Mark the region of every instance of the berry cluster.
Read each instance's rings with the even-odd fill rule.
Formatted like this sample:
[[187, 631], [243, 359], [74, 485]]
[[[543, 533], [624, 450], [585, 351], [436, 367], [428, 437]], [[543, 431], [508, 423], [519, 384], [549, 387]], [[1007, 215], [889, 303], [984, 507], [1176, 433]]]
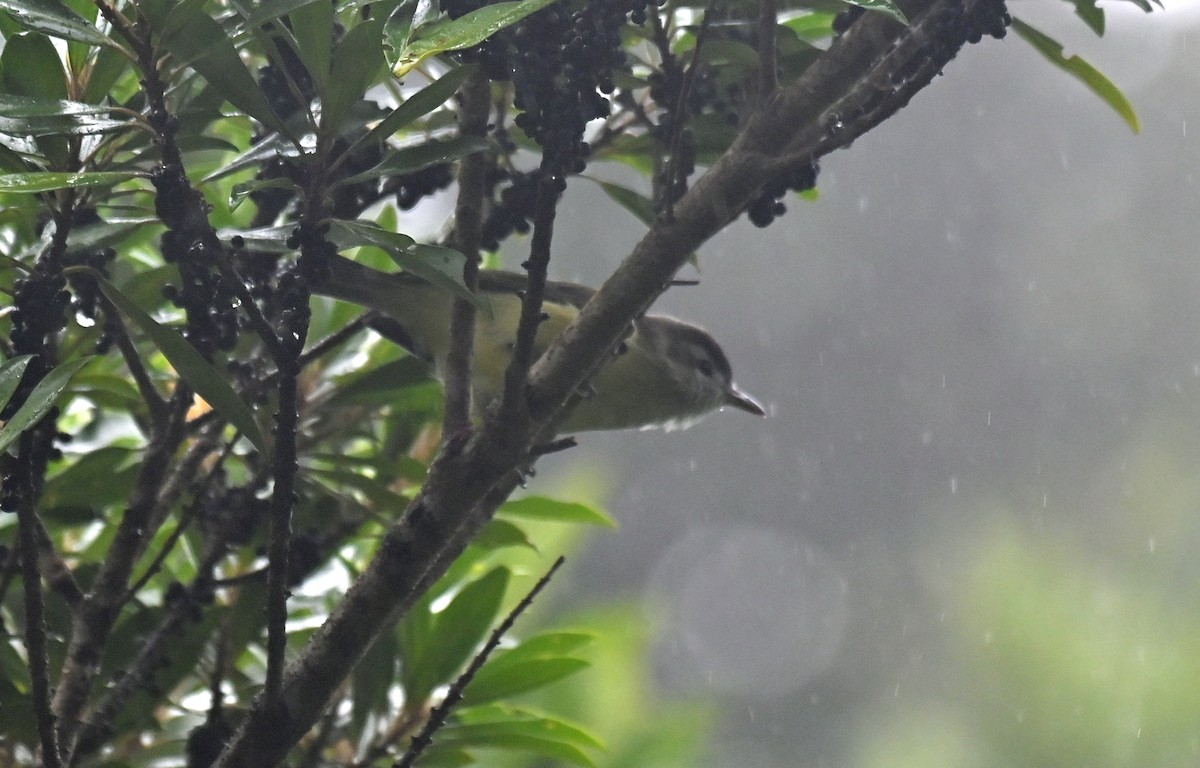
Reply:
[[426, 197], [449, 186], [454, 179], [452, 167], [450, 163], [439, 163], [408, 174], [388, 178], [386, 186], [389, 190], [393, 190], [397, 206], [402, 210], [410, 210]]
[[[380, 182], [378, 178], [372, 178], [353, 184], [337, 186], [332, 190], [330, 212], [336, 218], [354, 219], [367, 207], [379, 199]], [[346, 157], [337, 170], [338, 177], [345, 178], [366, 171], [378, 164], [383, 156], [383, 148], [381, 144], [372, 142], [364, 142], [357, 150]], [[345, 138], [339, 138], [333, 145], [332, 156], [339, 156], [349, 147], [350, 141]]]
[[[0, 411], [0, 421], [9, 419], [24, 402], [34, 387], [50, 370], [53, 348], [48, 346], [48, 340], [65, 326], [70, 297], [60, 272], [55, 269], [43, 270], [46, 265], [39, 264], [43, 269], [36, 269], [27, 277], [17, 280], [14, 285], [11, 340], [14, 355], [29, 354], [33, 356], [16, 391]], [[19, 458], [7, 453], [0, 455], [0, 476], [5, 478], [0, 484], [0, 510], [11, 511], [18, 509], [22, 499], [33, 493], [31, 478], [44, 477], [49, 462], [62, 454], [50, 439], [34, 439], [23, 449]], [[57, 421], [57, 408], [51, 410], [42, 424], [51, 426]]]
[[[460, 53], [461, 58], [478, 62], [490, 80], [513, 82], [514, 106], [520, 111], [513, 122], [543, 148], [543, 169], [554, 178], [560, 191], [565, 188], [565, 175], [584, 171], [591, 148], [583, 139], [587, 122], [611, 115], [610, 97], [615, 91], [614, 72], [627, 66], [621, 42], [621, 30], [628, 18], [639, 24], [646, 20], [648, 0], [568, 0], [541, 9], [516, 25], [493, 36], [479, 46]], [[504, 168], [495, 171], [489, 181], [492, 205], [484, 225], [483, 247], [493, 250], [513, 232], [527, 232], [535, 204], [538, 176]], [[458, 18], [489, 3], [484, 0], [444, 0], [441, 7], [452, 18]]]
[[188, 338], [203, 354], [210, 355], [217, 349], [231, 349], [237, 341], [238, 321], [233, 290], [213, 267], [211, 256], [204, 242], [204, 234], [209, 231], [207, 221], [207, 206], [198, 192], [190, 186], [181, 166], [169, 163], [156, 169], [150, 177], [156, 191], [155, 202], [156, 212], [167, 228], [161, 236], [160, 246], [164, 259], [178, 267], [181, 279], [180, 285], [164, 285], [163, 296], [186, 312]]
[[[89, 278], [71, 279], [72, 307], [77, 314], [93, 320], [98, 316], [99, 300], [99, 290], [97, 282]], [[116, 260], [116, 251], [112, 247], [68, 254], [69, 264], [88, 267], [107, 277], [110, 265]], [[93, 207], [75, 211], [74, 229], [95, 224], [101, 224], [102, 220]], [[96, 353], [103, 353], [107, 348], [110, 341], [105, 333], [98, 341]]]
[[816, 185], [819, 168], [817, 161], [813, 160], [808, 163], [800, 165], [783, 175], [778, 176], [767, 183], [756, 197], [747, 206], [746, 211], [749, 219], [756, 226], [762, 228], [767, 226], [786, 211], [786, 207], [782, 200], [789, 190], [802, 191], [813, 189]]
[[990, 0], [986, 3], [979, 3], [973, 7], [971, 12], [965, 15], [964, 20], [967, 27], [966, 41], [973, 44], [981, 41], [984, 36], [989, 36], [998, 39], [1003, 39], [1006, 35], [1007, 29], [1012, 23], [1012, 18], [1006, 7], [1005, 0]]
[[861, 17], [867, 10], [862, 6], [856, 5], [846, 5], [843, 9], [836, 14], [832, 22], [832, 30], [836, 36], [843, 35], [857, 19]]
[[[512, 74], [512, 43], [510, 30], [503, 30], [487, 38], [479, 45], [460, 52], [459, 56], [462, 60], [477, 63], [491, 81], [508, 81]], [[441, 9], [452, 19], [458, 19], [489, 4], [489, 0], [442, 0]]]
[[[65, 327], [67, 310], [72, 300], [61, 274], [48, 275], [36, 269], [26, 277], [16, 280], [13, 289], [13, 303], [11, 341], [14, 353], [39, 355], [43, 354], [47, 339]], [[37, 361], [36, 357], [30, 368], [35, 368]], [[45, 374], [44, 370], [33, 379]]]
[[494, 251], [498, 250], [501, 242], [515, 232], [522, 234], [529, 233], [537, 195], [537, 174], [497, 168], [489, 180], [489, 186], [494, 190], [499, 188], [499, 197], [494, 202], [484, 222], [481, 245], [485, 250]]
[[[297, 113], [311, 102], [317, 93], [311, 75], [289, 43], [283, 35], [275, 32], [273, 39], [282, 67], [272, 62], [259, 69], [258, 84], [276, 114], [285, 119]], [[335, 34], [341, 31], [335, 29]]]

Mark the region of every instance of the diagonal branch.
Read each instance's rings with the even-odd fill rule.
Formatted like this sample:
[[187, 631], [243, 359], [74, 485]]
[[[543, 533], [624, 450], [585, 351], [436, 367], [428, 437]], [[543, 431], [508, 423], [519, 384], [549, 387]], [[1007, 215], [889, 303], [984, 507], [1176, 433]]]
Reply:
[[[798, 146], [792, 139], [807, 136], [845, 95], [880, 75], [881, 66], [911, 73], [929, 58], [940, 69], [978, 31], [977, 14], [990, 21], [1005, 10], [998, 0], [910, 0], [902, 5], [912, 23], [906, 27], [873, 13], [861, 19], [793, 84], [780, 90], [751, 117], [733, 145], [676, 204], [674, 220], [657, 222], [571, 325], [555, 341], [530, 371], [530, 415], [509, 423], [492, 413], [459, 451], [443, 451], [432, 464], [425, 484], [404, 515], [386, 531], [375, 557], [284, 676], [279, 703], [271, 707], [260, 697], [216, 764], [222, 768], [258, 768], [277, 764], [318, 719], [333, 693], [383, 628], [399, 617], [450, 564], [519, 482], [518, 470], [529, 460], [529, 445], [620, 338], [626, 327], [663, 291], [691, 253], [736, 217], [784, 158], [810, 150], [830, 151], [847, 141]], [[878, 115], [900, 108], [923, 83], [915, 83], [871, 111]], [[931, 46], [903, 46], [913, 35]], [[905, 51], [898, 59], [887, 56], [896, 49]]]

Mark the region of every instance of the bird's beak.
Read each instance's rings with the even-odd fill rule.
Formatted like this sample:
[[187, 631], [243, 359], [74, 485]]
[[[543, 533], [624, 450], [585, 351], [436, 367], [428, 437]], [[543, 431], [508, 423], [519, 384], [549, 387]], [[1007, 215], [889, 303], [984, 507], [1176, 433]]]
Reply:
[[735, 385], [731, 383], [725, 394], [724, 404], [755, 415], [761, 416], [765, 416], [766, 412], [763, 406], [754, 398], [741, 390]]

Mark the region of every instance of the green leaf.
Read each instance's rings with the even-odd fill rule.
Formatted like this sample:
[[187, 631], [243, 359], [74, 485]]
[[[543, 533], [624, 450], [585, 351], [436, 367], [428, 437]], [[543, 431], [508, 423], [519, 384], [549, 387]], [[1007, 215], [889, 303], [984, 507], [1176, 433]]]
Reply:
[[488, 663], [497, 666], [526, 661], [530, 659], [539, 658], [562, 657], [595, 642], [598, 636], [592, 632], [570, 631], [548, 631], [527, 638], [514, 648], [508, 649]]
[[[419, 762], [421, 768], [463, 768], [478, 765], [478, 761], [468, 752], [459, 748], [442, 747], [435, 741], [432, 745], [425, 749]], [[33, 726], [29, 725], [31, 732]], [[31, 734], [30, 739], [35, 738]], [[22, 702], [23, 707], [27, 706]]]
[[524, 498], [506, 502], [499, 510], [499, 515], [528, 519], [565, 523], [597, 525], [616, 529], [616, 521], [598, 509], [580, 503], [566, 502], [540, 496], [529, 496]]
[[868, 10], [878, 12], [895, 20], [903, 24], [907, 25], [908, 21], [902, 10], [891, 0], [843, 0], [844, 2], [861, 7]]
[[591, 664], [583, 659], [561, 657], [557, 658], [538, 658], [495, 667], [489, 663], [480, 670], [465, 691], [464, 702], [470, 706], [508, 699], [513, 696], [543, 687], [588, 668]]
[[102, 102], [123, 74], [130, 71], [129, 60], [122, 49], [114, 47], [105, 47], [98, 51], [90, 66], [87, 76], [87, 83], [83, 101], [92, 104]]
[[394, 491], [384, 482], [347, 468], [331, 468], [306, 466], [305, 471], [314, 478], [330, 481], [336, 489], [343, 492], [347, 489], [358, 491], [366, 498], [377, 513], [393, 516], [401, 514], [408, 504], [408, 500]]
[[218, 91], [222, 98], [279, 133], [289, 135], [286, 126], [276, 114], [239, 56], [232, 42], [219, 23], [193, 3], [177, 4], [166, 20], [161, 42], [183, 63], [194, 69]]
[[1131, 104], [1117, 86], [1090, 64], [1077, 55], [1066, 58], [1062, 44], [1019, 19], [1013, 17], [1013, 28], [1019, 36], [1028, 42], [1049, 61], [1078, 79], [1097, 95], [1117, 113], [1135, 133], [1140, 133], [1140, 126], [1138, 118]]
[[258, 168], [260, 164], [267, 160], [286, 159], [299, 157], [299, 151], [294, 144], [283, 137], [273, 135], [254, 145], [237, 157], [202, 178], [200, 183], [207, 183], [250, 168]]
[[444, 747], [468, 747], [527, 752], [589, 768], [596, 764], [573, 742], [578, 729], [571, 731], [560, 721], [549, 718], [473, 724], [456, 724], [447, 726], [438, 733], [438, 744]]
[[416, 701], [424, 700], [438, 685], [449, 682], [466, 663], [482, 642], [495, 621], [508, 584], [510, 572], [505, 566], [495, 568], [479, 579], [462, 588], [442, 611], [433, 615], [423, 636], [408, 637], [405, 651], [403, 673], [405, 693]]
[[116, 245], [143, 227], [152, 224], [156, 224], [159, 220], [153, 216], [143, 218], [111, 219], [72, 229], [69, 234], [66, 254], [76, 254], [96, 251]]
[[382, 20], [374, 19], [359, 24], [346, 33], [333, 51], [330, 78], [331, 86], [324, 96], [321, 109], [321, 131], [327, 135], [332, 136], [338, 133], [353, 104], [360, 100], [379, 75], [385, 64], [382, 39]]
[[596, 639], [593, 635], [579, 632], [549, 632], [529, 638], [516, 647], [499, 653], [482, 668], [468, 688], [464, 699], [474, 705], [503, 699], [556, 682], [589, 666], [587, 661], [568, 655]]
[[389, 402], [395, 400], [398, 390], [414, 386], [422, 386], [431, 382], [431, 372], [429, 363], [415, 357], [407, 356], [399, 359], [372, 366], [360, 374], [340, 380], [324, 405], [331, 407], [339, 407], [367, 403]]
[[1098, 36], [1103, 36], [1105, 29], [1105, 15], [1104, 10], [1098, 7], [1097, 0], [1071, 0], [1074, 6], [1076, 15]]
[[465, 299], [484, 311], [489, 311], [490, 307], [478, 296], [466, 288], [462, 275], [465, 256], [455, 250], [438, 246], [417, 244], [409, 236], [388, 231], [368, 222], [341, 220], [334, 220], [328, 236], [342, 249], [359, 246], [373, 246], [382, 249], [398, 266], [457, 297]]
[[312, 4], [325, 2], [325, 0], [262, 0], [258, 2], [244, 2], [232, 3], [246, 20], [245, 26], [252, 28], [257, 28], [268, 22], [289, 14]]
[[424, 21], [416, 21], [415, 17], [418, 10], [433, 11], [435, 6], [431, 3], [419, 4], [410, 0], [404, 0], [398, 4], [386, 20], [384, 27], [384, 40], [390, 51], [396, 53], [403, 50], [409, 42], [414, 23], [418, 26]]
[[249, 230], [244, 230], [229, 228], [219, 230], [217, 234], [220, 239], [227, 241], [234, 237], [242, 237], [245, 249], [275, 253], [289, 253], [296, 249], [287, 247], [286, 242], [296, 227], [293, 223]]
[[33, 355], [22, 355], [6, 361], [0, 367], [0, 411], [6, 406], [14, 393]]
[[493, 726], [507, 727], [516, 724], [521, 725], [524, 732], [539, 735], [588, 748], [603, 749], [604, 745], [597, 737], [577, 725], [553, 716], [519, 707], [508, 705], [488, 705], [465, 708], [461, 710], [459, 719], [461, 724], [474, 727]]
[[0, 0], [0, 9], [7, 11], [16, 22], [24, 28], [56, 38], [101, 46], [116, 46], [115, 42], [90, 23], [62, 3], [51, 0]]
[[24, 31], [6, 40], [0, 61], [3, 65], [4, 83], [8, 92], [33, 98], [65, 99], [67, 95], [66, 76], [61, 56], [50, 40], [43, 35]]
[[349, 147], [345, 154], [349, 155], [362, 143], [374, 141], [381, 142], [391, 136], [401, 128], [410, 124], [443, 105], [455, 94], [462, 83], [473, 70], [471, 66], [462, 66], [451, 70], [434, 82], [407, 98], [363, 137]]
[[119, 503], [131, 491], [136, 480], [137, 471], [136, 452], [128, 448], [113, 446], [105, 446], [79, 456], [74, 463], [47, 480], [40, 502], [41, 507], [47, 510], [67, 508], [85, 508], [91, 510], [110, 504]]
[[91, 356], [65, 362], [54, 368], [35, 386], [19, 409], [0, 431], [0, 452], [4, 451], [25, 431], [37, 423], [54, 405], [74, 374], [91, 360]]
[[290, 179], [283, 177], [257, 179], [236, 184], [231, 188], [229, 196], [229, 202], [230, 212], [234, 211], [253, 193], [259, 190], [271, 188], [278, 188], [296, 190], [296, 184]]
[[9, 114], [0, 114], [0, 133], [17, 136], [79, 136], [113, 132], [128, 129], [131, 124], [129, 120], [78, 114], [61, 113], [56, 114], [16, 118]]
[[0, 174], [0, 192], [21, 193], [35, 193], [65, 188], [77, 188], [101, 186], [109, 186], [139, 177], [144, 174], [129, 172], [92, 172], [78, 173], [33, 172], [29, 173]]
[[802, 39], [811, 42], [830, 37], [833, 33], [832, 26], [836, 13], [818, 11], [809, 13], [783, 21], [781, 25], [791, 29]]
[[402, 77], [430, 56], [453, 50], [458, 50], [476, 45], [501, 30], [516, 23], [527, 16], [551, 4], [557, 0], [523, 0], [516, 2], [500, 2], [485, 6], [454, 20], [443, 19], [414, 30], [414, 37], [392, 63], [392, 71], [398, 77]]
[[640, 221], [647, 226], [652, 226], [657, 218], [653, 203], [648, 197], [636, 191], [624, 186], [587, 177], [598, 185], [609, 197], [635, 216]]
[[390, 151], [380, 163], [366, 171], [338, 180], [339, 185], [354, 184], [384, 176], [407, 174], [441, 163], [449, 162], [471, 154], [488, 150], [493, 146], [485, 140], [475, 137], [466, 136], [443, 140], [432, 140], [422, 144]]
[[193, 390], [246, 437], [260, 451], [266, 452], [265, 440], [251, 410], [227, 382], [219, 370], [205, 359], [181, 334], [157, 322], [109, 281], [95, 276], [100, 288], [109, 301], [141, 328]]
[[385, 632], [373, 643], [356, 666], [352, 675], [352, 687], [351, 728], [355, 737], [359, 736], [370, 715], [388, 710], [390, 704], [388, 696], [393, 683], [399, 652], [397, 632]]
[[477, 546], [483, 549], [492, 550], [515, 546], [537, 551], [537, 547], [529, 538], [526, 532], [516, 525], [506, 521], [493, 519], [484, 529], [481, 533], [472, 540], [472, 546]]
[[297, 53], [309, 73], [318, 92], [322, 97], [326, 95], [330, 78], [331, 57], [334, 35], [334, 12], [333, 3], [321, 0], [317, 2], [309, 2], [288, 12], [288, 17], [291, 23], [291, 31], [297, 43]]

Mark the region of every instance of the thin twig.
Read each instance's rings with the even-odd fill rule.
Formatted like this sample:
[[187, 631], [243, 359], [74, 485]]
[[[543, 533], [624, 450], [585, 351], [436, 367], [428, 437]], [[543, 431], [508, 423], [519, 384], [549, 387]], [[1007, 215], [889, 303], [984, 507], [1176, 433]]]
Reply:
[[52, 538], [43, 520], [38, 516], [38, 536], [43, 559], [48, 562], [48, 567], [44, 567], [43, 577], [47, 583], [73, 610], [83, 598], [83, 592], [66, 562], [58, 551]]
[[701, 66], [700, 56], [710, 28], [712, 17], [716, 11], [717, 0], [709, 0], [696, 37], [690, 61], [684, 73], [682, 83], [673, 110], [672, 130], [668, 146], [667, 165], [664, 172], [665, 178], [665, 186], [663, 202], [663, 215], [666, 221], [670, 222], [674, 220], [674, 208], [676, 193], [684, 181], [685, 167], [679, 163], [678, 155], [684, 127], [687, 122], [687, 107], [691, 89]]
[[501, 419], [504, 424], [514, 428], [528, 411], [526, 383], [528, 372], [534, 360], [534, 346], [538, 330], [545, 317], [542, 311], [542, 304], [547, 278], [561, 178], [556, 159], [544, 154], [539, 172], [529, 258], [523, 265], [527, 273], [527, 282], [522, 301], [521, 312], [511, 359], [505, 372], [504, 389], [501, 404]]
[[[24, 487], [19, 489], [17, 509], [24, 593], [25, 625], [25, 640], [31, 684], [34, 714], [41, 743], [42, 760], [46, 768], [59, 768], [62, 760], [51, 707], [49, 667], [44, 599], [39, 568], [39, 547], [38, 538], [39, 520], [34, 504], [33, 489], [22, 483]], [[34, 433], [27, 432], [20, 437], [19, 458], [27, 466], [34, 444]], [[31, 466], [28, 472], [20, 473], [28, 477], [32, 471]]]
[[[450, 343], [446, 363], [443, 435], [450, 439], [471, 426], [473, 361], [476, 307], [465, 299], [455, 298], [450, 323]], [[493, 160], [489, 154], [475, 153], [460, 160], [458, 176], [458, 193], [454, 217], [453, 246], [467, 257], [463, 269], [464, 285], [472, 292], [477, 290], [482, 234], [483, 205], [486, 189], [486, 177]], [[461, 89], [461, 105], [459, 113], [460, 135], [483, 137], [487, 134], [490, 102], [490, 82], [482, 70], [476, 70], [466, 80]]]
[[222, 275], [233, 289], [254, 330], [266, 347], [276, 365], [280, 365], [280, 358], [285, 355], [283, 342], [272, 327], [230, 259], [224, 245], [217, 241], [213, 243], [204, 243], [210, 251]]
[[411, 746], [393, 768], [410, 768], [421, 754], [432, 742], [432, 737], [445, 723], [450, 714], [461, 700], [468, 685], [500, 643], [503, 637], [511, 628], [519, 616], [531, 606], [534, 599], [549, 583], [556, 572], [565, 562], [565, 557], [559, 556], [548, 570], [525, 596], [493, 631], [486, 642], [467, 667], [450, 686], [443, 701], [431, 711], [430, 718], [412, 742]]
[[105, 297], [106, 306], [105, 317], [105, 330], [110, 338], [114, 340], [137, 387], [148, 409], [152, 423], [160, 421], [165, 413], [167, 402], [158, 391], [145, 368], [121, 318], [118, 309]]
[[168, 536], [161, 549], [142, 575], [128, 589], [122, 602], [131, 601], [159, 570], [206, 500], [205, 493], [230, 454], [237, 437], [229, 441], [195, 491], [191, 504], [183, 511], [175, 527]]
[[[377, 313], [371, 310], [358, 316], [336, 331], [324, 337], [298, 358], [298, 363], [301, 369], [305, 368], [315, 360], [345, 342], [359, 332], [363, 330]], [[276, 368], [263, 374], [240, 390], [239, 394], [248, 399], [277, 382], [280, 375], [279, 369]], [[188, 422], [189, 430], [193, 432], [200, 428], [207, 427], [223, 417], [216, 411], [210, 410]]]

